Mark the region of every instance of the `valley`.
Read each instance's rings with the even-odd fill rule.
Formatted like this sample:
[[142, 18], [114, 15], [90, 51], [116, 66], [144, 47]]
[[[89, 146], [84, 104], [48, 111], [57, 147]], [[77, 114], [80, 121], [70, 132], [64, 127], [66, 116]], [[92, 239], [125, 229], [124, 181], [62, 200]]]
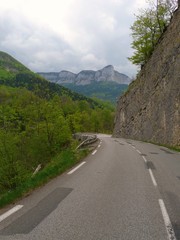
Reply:
[[62, 86], [64, 86], [71, 90], [84, 95], [87, 97], [100, 99], [104, 101], [108, 101], [115, 105], [116, 105], [117, 99], [126, 91], [131, 80], [127, 75], [120, 73], [114, 69], [113, 65], [109, 65], [98, 71], [88, 70], [82, 70], [78, 75], [68, 71], [54, 72], [39, 72], [38, 74], [51, 82], [56, 83]]

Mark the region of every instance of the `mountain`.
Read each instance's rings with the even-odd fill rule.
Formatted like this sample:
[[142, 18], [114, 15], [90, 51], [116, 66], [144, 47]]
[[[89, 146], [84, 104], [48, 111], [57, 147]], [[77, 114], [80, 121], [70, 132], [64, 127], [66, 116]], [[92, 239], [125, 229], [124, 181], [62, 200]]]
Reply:
[[116, 103], [118, 96], [122, 94], [127, 88], [129, 83], [130, 83], [131, 79], [127, 76], [114, 70], [114, 66], [109, 65], [98, 71], [86, 70], [84, 70], [77, 74], [68, 71], [54, 72], [40, 72], [39, 74], [51, 82], [54, 82], [64, 86], [71, 90], [84, 95], [88, 97], [95, 98], [93, 97], [98, 98], [104, 101], [109, 101], [114, 104]]
[[25, 88], [33, 92], [37, 95], [42, 98], [49, 99], [56, 95], [61, 96], [67, 96], [72, 98], [72, 100], [84, 100], [91, 104], [93, 106], [99, 106], [99, 103], [87, 97], [72, 91], [58, 84], [51, 82], [48, 81], [41, 76], [31, 71], [26, 67], [7, 53], [0, 51], [0, 85], [4, 85], [12, 87], [18, 87]]
[[116, 112], [114, 132], [114, 136], [154, 142], [171, 146], [180, 146], [180, 77], [179, 73], [180, 67], [180, 56], [179, 52], [180, 46], [180, 7], [174, 14], [168, 27], [161, 37], [149, 60], [143, 67], [136, 80], [131, 83], [126, 93], [119, 99]]
[[2, 71], [13, 74], [16, 74], [23, 71], [23, 72], [30, 71], [30, 70], [18, 61], [8, 54], [4, 52], [0, 51], [0, 69], [1, 73]]
[[124, 74], [120, 73], [117, 71], [115, 71], [113, 65], [109, 65], [98, 71], [88, 70], [84, 70], [76, 74], [73, 73], [68, 71], [54, 72], [41, 72], [37, 73], [39, 74], [48, 80], [52, 82], [55, 82], [59, 84], [68, 84], [83, 85], [87, 85], [96, 82], [115, 82], [119, 84], [129, 84], [131, 80], [129, 77]]

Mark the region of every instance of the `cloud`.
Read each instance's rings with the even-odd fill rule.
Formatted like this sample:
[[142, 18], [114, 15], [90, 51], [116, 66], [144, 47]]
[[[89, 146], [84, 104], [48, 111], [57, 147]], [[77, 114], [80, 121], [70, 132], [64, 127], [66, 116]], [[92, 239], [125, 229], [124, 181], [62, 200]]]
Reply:
[[132, 53], [130, 46], [131, 41], [130, 32], [130, 26], [133, 22], [133, 17], [132, 10], [143, 5], [145, 1], [135, 0], [137, 1], [130, 0], [126, 1], [120, 0], [86, 0], [68, 0], [64, 1], [54, 0], [49, 1], [37, 0], [8, 0], [0, 2], [0, 49], [7, 52], [12, 55], [28, 67], [34, 71], [54, 71], [69, 70], [77, 73], [83, 69], [92, 69], [96, 70], [102, 68], [106, 65], [110, 64], [114, 65], [116, 69], [131, 76], [135, 74], [136, 69], [127, 59]]
[[58, 34], [47, 28], [40, 26], [35, 25], [29, 21], [22, 15], [12, 15], [11, 12], [6, 13], [0, 17], [0, 29], [1, 33], [0, 38], [0, 49], [6, 51], [16, 57], [26, 65], [30, 68], [35, 71], [55, 70], [56, 66], [66, 60], [68, 56], [72, 55], [71, 48]]

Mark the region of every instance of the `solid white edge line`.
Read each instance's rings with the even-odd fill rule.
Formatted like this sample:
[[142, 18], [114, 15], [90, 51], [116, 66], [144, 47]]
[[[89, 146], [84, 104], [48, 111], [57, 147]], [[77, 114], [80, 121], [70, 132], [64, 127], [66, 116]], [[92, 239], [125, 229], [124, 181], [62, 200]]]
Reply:
[[176, 240], [175, 232], [174, 232], [170, 219], [168, 214], [163, 200], [161, 199], [159, 199], [159, 203], [162, 214], [166, 229], [168, 235], [168, 239], [171, 240]]
[[148, 169], [153, 183], [155, 187], [157, 187], [157, 183], [151, 169]]
[[18, 205], [14, 207], [0, 216], [0, 222], [1, 222], [8, 217], [19, 210], [24, 206], [22, 205]]
[[93, 155], [98, 151], [96, 150], [94, 150], [92, 154]]
[[85, 161], [83, 162], [69, 172], [66, 174], [70, 174], [69, 175], [73, 173], [83, 165], [86, 163]]

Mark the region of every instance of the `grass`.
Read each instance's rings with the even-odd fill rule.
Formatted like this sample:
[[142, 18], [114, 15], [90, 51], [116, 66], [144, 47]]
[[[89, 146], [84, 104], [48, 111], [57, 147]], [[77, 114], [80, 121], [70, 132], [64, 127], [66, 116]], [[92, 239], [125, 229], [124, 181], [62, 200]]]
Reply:
[[162, 144], [157, 144], [160, 146], [162, 146], [174, 151], [180, 152], [180, 147], [176, 146], [170, 146]]
[[175, 151], [180, 152], [180, 146], [171, 146], [164, 144], [157, 143], [150, 141], [143, 141], [145, 142], [153, 144], [159, 146], [165, 147], [171, 150]]
[[0, 196], [0, 208], [1, 208], [9, 204], [14, 202], [24, 196], [25, 196], [31, 192], [36, 188], [41, 186], [48, 182], [50, 179], [54, 178], [67, 170], [77, 163], [86, 156], [87, 156], [89, 152], [86, 148], [86, 150], [75, 152], [71, 150], [66, 150], [62, 152], [54, 158], [52, 160], [45, 168], [40, 171], [34, 176], [32, 176], [20, 186], [14, 190], [7, 192]]

